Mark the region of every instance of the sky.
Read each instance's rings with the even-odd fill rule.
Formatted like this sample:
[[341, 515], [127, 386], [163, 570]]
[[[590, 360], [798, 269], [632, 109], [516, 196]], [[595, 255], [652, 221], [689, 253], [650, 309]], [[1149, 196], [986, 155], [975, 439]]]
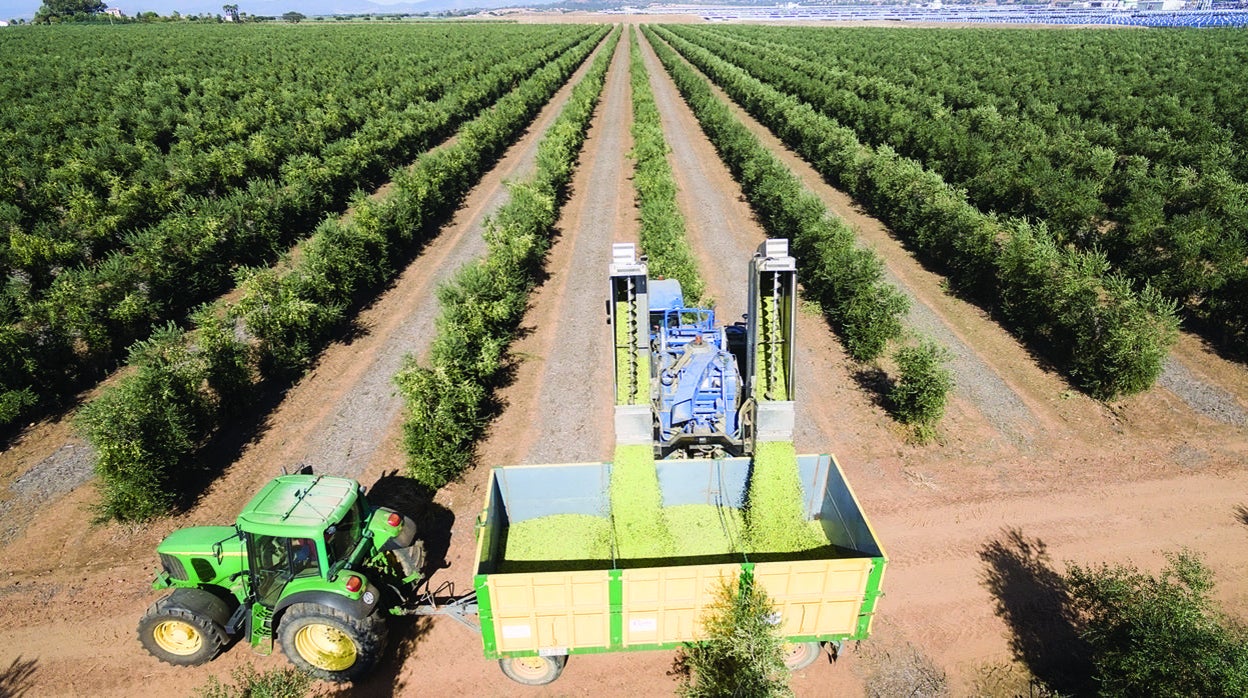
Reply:
[[[185, 15], [202, 13], [221, 14], [223, 4], [236, 1], [241, 11], [249, 14], [278, 16], [289, 11], [297, 11], [307, 15], [369, 13], [434, 12], [452, 9], [510, 6], [522, 4], [539, 4], [541, 0], [262, 0], [251, 2], [244, 0], [103, 0], [107, 6], [120, 8], [128, 17], [144, 11], [154, 11], [161, 15], [168, 15], [175, 10]], [[42, 4], [42, 0], [0, 0], [0, 19], [31, 18]]]

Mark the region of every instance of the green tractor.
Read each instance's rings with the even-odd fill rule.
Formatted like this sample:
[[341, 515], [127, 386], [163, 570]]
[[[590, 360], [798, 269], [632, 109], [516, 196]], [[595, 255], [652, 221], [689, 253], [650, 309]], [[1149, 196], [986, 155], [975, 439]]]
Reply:
[[396, 511], [371, 505], [356, 480], [311, 474], [309, 468], [299, 474], [279, 476], [264, 486], [243, 508], [234, 526], [211, 526], [182, 529], [171, 533], [157, 548], [163, 569], [151, 586], [174, 591], [151, 606], [141, 620], [137, 629], [142, 645], [157, 658], [172, 665], [193, 666], [212, 660], [234, 637], [246, 637], [256, 653], [271, 654], [275, 635], [291, 663], [313, 676], [332, 681], [353, 681], [376, 664], [386, 643], [386, 616], [408, 613], [424, 561], [423, 542], [416, 540], [416, 523]]

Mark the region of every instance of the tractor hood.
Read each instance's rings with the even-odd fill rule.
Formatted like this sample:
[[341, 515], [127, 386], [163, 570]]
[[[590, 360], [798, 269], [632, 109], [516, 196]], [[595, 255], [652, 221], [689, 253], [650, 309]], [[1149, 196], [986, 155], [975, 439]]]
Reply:
[[[238, 532], [234, 526], [202, 526], [179, 529], [169, 534], [157, 547], [157, 554], [180, 556], [215, 556], [214, 545], [225, 544], [227, 540], [237, 538]], [[228, 547], [237, 549], [240, 547], [236, 544]]]
[[204, 526], [177, 530], [165, 538], [157, 548], [163, 571], [153, 584], [153, 588], [166, 588], [170, 586], [195, 586], [205, 584], [228, 586], [230, 579], [245, 568], [246, 558], [243, 541], [237, 529], [232, 526]]

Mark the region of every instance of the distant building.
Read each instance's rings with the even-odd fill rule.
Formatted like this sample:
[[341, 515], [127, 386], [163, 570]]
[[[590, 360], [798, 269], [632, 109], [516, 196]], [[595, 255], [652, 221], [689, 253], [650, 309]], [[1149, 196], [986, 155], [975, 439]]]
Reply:
[[118, 8], [114, 7], [109, 7], [104, 10], [104, 13], [112, 16], [118, 18], [122, 18], [126, 15]]
[[1138, 9], [1148, 11], [1174, 11], [1183, 9], [1185, 5], [1185, 0], [1141, 0], [1138, 5]]
[[6, 20], [0, 20], [0, 27], [8, 27], [10, 23]]

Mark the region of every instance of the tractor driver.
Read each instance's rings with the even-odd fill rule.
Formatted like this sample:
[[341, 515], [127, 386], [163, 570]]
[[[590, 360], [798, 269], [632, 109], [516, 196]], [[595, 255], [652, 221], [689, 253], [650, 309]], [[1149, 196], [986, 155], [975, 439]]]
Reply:
[[295, 538], [291, 540], [291, 558], [293, 570], [296, 575], [305, 570], [310, 569], [317, 570], [317, 559], [316, 552], [313, 540], [308, 538]]

